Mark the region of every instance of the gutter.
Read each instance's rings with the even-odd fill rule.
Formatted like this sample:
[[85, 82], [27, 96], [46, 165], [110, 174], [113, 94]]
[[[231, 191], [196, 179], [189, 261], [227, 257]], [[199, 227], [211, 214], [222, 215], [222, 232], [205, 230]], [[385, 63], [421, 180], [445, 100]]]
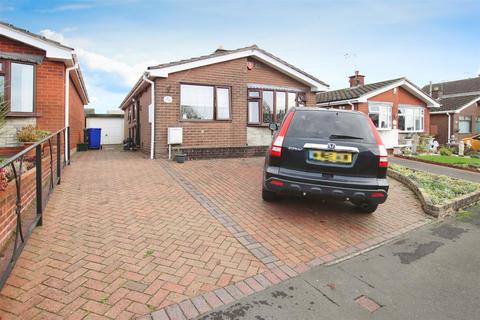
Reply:
[[354, 104], [350, 101], [350, 100], [346, 102], [351, 106], [351, 108], [352, 111], [355, 110]]
[[330, 102], [328, 102], [316, 103], [316, 106], [321, 107], [326, 107], [331, 106], [342, 105], [347, 104], [352, 105], [352, 103], [357, 103], [359, 102], [358, 99], [351, 99], [347, 100], [341, 100]]
[[79, 66], [78, 67], [78, 63], [75, 62], [74, 66], [66, 68], [65, 85], [65, 127], [69, 128], [67, 129], [69, 133], [65, 137], [65, 152], [64, 154], [66, 162], [70, 163], [68, 146], [70, 142], [70, 133], [69, 112], [70, 105], [69, 101], [70, 79], [70, 71], [73, 70], [77, 70]]
[[149, 112], [152, 107], [151, 126], [150, 148], [150, 158], [151, 160], [155, 159], [155, 153], [154, 155], [155, 145], [155, 91], [154, 82], [148, 79], [147, 74], [146, 72], [143, 76], [143, 80], [147, 82], [151, 85], [151, 103], [149, 107]]
[[450, 144], [451, 142], [451, 114], [447, 112], [446, 115], [447, 113], [448, 119], [448, 132], [447, 143]]

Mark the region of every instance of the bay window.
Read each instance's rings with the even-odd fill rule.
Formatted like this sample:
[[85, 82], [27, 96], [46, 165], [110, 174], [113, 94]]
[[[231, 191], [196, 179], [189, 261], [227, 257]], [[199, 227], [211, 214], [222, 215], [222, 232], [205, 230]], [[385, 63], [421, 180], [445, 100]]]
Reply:
[[463, 134], [472, 132], [471, 127], [472, 121], [472, 117], [470, 116], [459, 116], [459, 133]]
[[228, 87], [204, 85], [199, 85], [181, 84], [180, 92], [181, 120], [230, 120], [230, 88]]
[[377, 129], [392, 129], [392, 103], [370, 102], [368, 106], [369, 116], [372, 121]]
[[419, 132], [424, 131], [424, 108], [420, 106], [414, 106], [400, 105], [398, 112], [398, 128], [400, 131], [413, 132]]
[[269, 123], [273, 122], [274, 106], [273, 91], [263, 91], [262, 98], [263, 121], [263, 123]]
[[299, 92], [292, 92], [280, 90], [254, 89], [249, 89], [248, 94], [248, 114], [247, 116], [248, 124], [265, 125], [273, 122], [277, 123], [281, 123], [288, 109], [297, 106], [304, 106], [306, 101], [305, 93]]
[[257, 124], [261, 123], [260, 122], [259, 106], [259, 102], [257, 101], [249, 101], [248, 104], [248, 123]]

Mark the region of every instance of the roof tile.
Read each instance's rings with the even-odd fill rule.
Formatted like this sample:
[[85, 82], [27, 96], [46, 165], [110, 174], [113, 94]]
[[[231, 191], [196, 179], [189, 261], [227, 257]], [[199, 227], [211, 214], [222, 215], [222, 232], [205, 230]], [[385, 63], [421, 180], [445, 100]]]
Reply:
[[397, 78], [394, 79], [373, 83], [361, 86], [358, 86], [350, 88], [346, 88], [337, 90], [329, 91], [317, 94], [317, 103], [323, 103], [354, 99], [358, 98], [363, 95], [370, 92], [406, 78]]

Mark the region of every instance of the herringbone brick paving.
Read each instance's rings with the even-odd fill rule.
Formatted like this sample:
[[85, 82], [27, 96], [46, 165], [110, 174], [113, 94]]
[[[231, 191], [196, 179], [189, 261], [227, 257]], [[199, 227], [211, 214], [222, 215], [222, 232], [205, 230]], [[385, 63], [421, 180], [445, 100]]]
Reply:
[[127, 319], [205, 292], [209, 292], [261, 272], [265, 267], [199, 204], [170, 178], [158, 165], [135, 154], [119, 152], [99, 152], [91, 151], [80, 155], [65, 173], [62, 183], [52, 196], [45, 211], [44, 227], [36, 228], [0, 296], [0, 315], [5, 319], [85, 319], [96, 318]]
[[[63, 178], [62, 185], [55, 191], [45, 211], [44, 226], [35, 230], [0, 296], [0, 318], [5, 319], [130, 319], [157, 309], [155, 317], [190, 318], [294, 275], [306, 269], [305, 264], [314, 265], [357, 250], [429, 221], [410, 192], [398, 183], [391, 181], [390, 199], [373, 215], [359, 215], [344, 206], [324, 206], [317, 202], [291, 199], [275, 204], [264, 204], [260, 198], [262, 158], [245, 159], [194, 161], [179, 165], [163, 161], [149, 161], [136, 154], [117, 151], [90, 152], [78, 156]], [[258, 253], [229, 228], [232, 224], [242, 227], [246, 237], [260, 244], [280, 260], [274, 265], [264, 264], [256, 257]], [[193, 187], [189, 192], [178, 179], [182, 179]]]
[[395, 231], [416, 223], [431, 221], [424, 214], [414, 194], [406, 187], [394, 180], [390, 180], [391, 187], [388, 200], [372, 215], [359, 214], [349, 205], [329, 203], [325, 205], [316, 200], [290, 199], [274, 203], [264, 203], [261, 198], [263, 158], [196, 161], [187, 162], [181, 167], [171, 164], [184, 177], [216, 205], [224, 211], [229, 213], [230, 217], [243, 227], [256, 241], [260, 242], [277, 257], [292, 267], [302, 263], [307, 263], [318, 257], [341, 250], [346, 250], [366, 240], [383, 236], [387, 237]]

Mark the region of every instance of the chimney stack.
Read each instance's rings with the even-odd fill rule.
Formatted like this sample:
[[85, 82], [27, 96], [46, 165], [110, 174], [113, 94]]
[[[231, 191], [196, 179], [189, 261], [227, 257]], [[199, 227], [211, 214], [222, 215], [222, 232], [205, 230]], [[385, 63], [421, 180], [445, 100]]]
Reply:
[[362, 86], [366, 83], [364, 81], [365, 77], [364, 75], [360, 75], [358, 70], [356, 70], [354, 75], [349, 77], [350, 88], [358, 86]]
[[225, 49], [221, 44], [214, 52], [215, 53], [220, 53], [227, 52], [230, 50]]

